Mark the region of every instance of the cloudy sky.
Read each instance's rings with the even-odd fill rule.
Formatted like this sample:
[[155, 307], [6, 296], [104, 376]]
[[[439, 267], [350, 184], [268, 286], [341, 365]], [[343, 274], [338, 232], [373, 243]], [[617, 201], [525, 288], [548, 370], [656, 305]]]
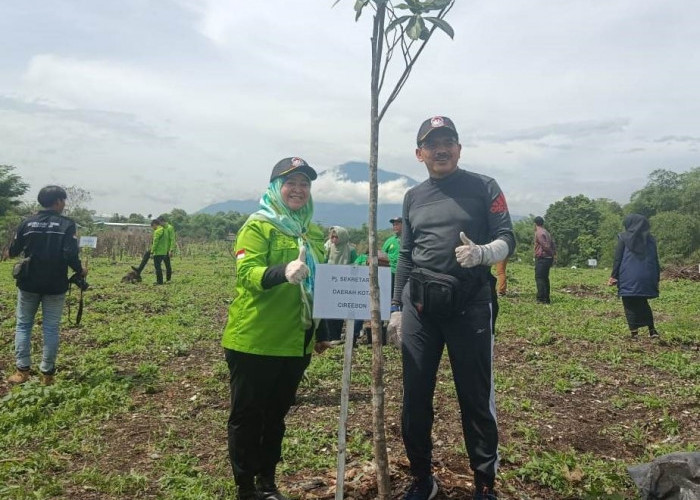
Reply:
[[[368, 161], [370, 10], [356, 24], [351, 0], [342, 0], [332, 9], [333, 0], [268, 1], [215, 0], [26, 0], [0, 3], [0, 164], [14, 165], [18, 174], [31, 184], [31, 195], [47, 183], [79, 186], [93, 195], [90, 207], [100, 213], [162, 213], [176, 207], [192, 212], [217, 201], [257, 198], [264, 189], [273, 163], [286, 156], [301, 156], [320, 171], [351, 160]], [[383, 120], [380, 139], [380, 167], [423, 180], [426, 168], [414, 159], [415, 135], [421, 120], [442, 113], [455, 120], [463, 146], [461, 166], [495, 177], [507, 195], [512, 214], [540, 213], [563, 196], [581, 194], [627, 202], [631, 193], [644, 185], [649, 173], [658, 167], [681, 172], [700, 165], [700, 2], [685, 0], [459, 0], [447, 19], [456, 31], [454, 41], [438, 32], [424, 51], [404, 89]], [[314, 191], [315, 200], [367, 199], [364, 187], [326, 181]], [[400, 201], [403, 183], [382, 188], [382, 201]]]

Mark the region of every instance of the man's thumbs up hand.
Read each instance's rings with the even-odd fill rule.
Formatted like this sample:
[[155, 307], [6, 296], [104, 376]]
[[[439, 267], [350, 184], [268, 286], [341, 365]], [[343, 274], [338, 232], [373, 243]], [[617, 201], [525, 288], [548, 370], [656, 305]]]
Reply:
[[285, 269], [285, 276], [288, 282], [294, 284], [300, 284], [309, 274], [309, 269], [305, 262], [306, 258], [306, 247], [302, 246], [300, 249], [298, 258], [288, 263]]
[[464, 232], [460, 232], [459, 236], [463, 245], [456, 247], [455, 252], [457, 262], [463, 267], [469, 268], [481, 265], [483, 256], [483, 251], [480, 245], [476, 245], [468, 238]]

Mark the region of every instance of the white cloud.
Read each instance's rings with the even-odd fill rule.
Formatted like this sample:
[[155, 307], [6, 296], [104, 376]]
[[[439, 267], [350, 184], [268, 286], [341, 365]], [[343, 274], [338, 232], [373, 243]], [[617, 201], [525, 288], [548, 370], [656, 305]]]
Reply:
[[[369, 199], [369, 182], [353, 182], [344, 177], [335, 169], [329, 169], [322, 173], [313, 184], [313, 196], [315, 201], [335, 203], [367, 204]], [[409, 189], [408, 180], [404, 177], [395, 180], [378, 184], [378, 197], [379, 203], [394, 204], [402, 204], [405, 192]]]
[[[100, 212], [157, 213], [179, 207], [191, 212], [217, 200], [257, 198], [266, 186], [270, 168], [282, 157], [302, 156], [319, 170], [369, 156], [369, 68], [371, 12], [354, 22], [353, 2], [309, 2], [205, 0], [89, 2], [67, 15], [66, 4], [27, 0], [5, 5], [0, 20], [0, 47], [8, 48], [0, 59], [0, 163], [14, 165], [35, 191], [47, 181], [79, 186], [95, 193], [93, 205]], [[612, 0], [604, 4], [584, 0], [527, 2], [457, 2], [448, 19], [456, 31], [455, 41], [439, 35], [429, 43], [400, 96], [383, 119], [380, 135], [380, 167], [423, 180], [426, 168], [414, 158], [416, 128], [425, 117], [442, 112], [455, 119], [463, 145], [462, 165], [497, 178], [514, 213], [542, 212], [551, 203], [567, 195], [607, 196], [623, 203], [656, 167], [682, 171], [700, 164], [700, 102], [695, 95], [700, 84], [700, 32], [696, 25], [700, 5], [682, 0]], [[314, 197], [361, 202], [367, 199], [367, 186], [328, 177], [314, 184]], [[406, 186], [390, 184], [380, 186], [380, 200], [399, 201]]]

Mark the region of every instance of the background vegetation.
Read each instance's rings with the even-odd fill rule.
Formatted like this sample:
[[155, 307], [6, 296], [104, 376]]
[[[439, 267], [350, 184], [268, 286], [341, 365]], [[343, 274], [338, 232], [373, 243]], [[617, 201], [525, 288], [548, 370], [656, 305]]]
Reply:
[[[696, 263], [700, 261], [700, 166], [683, 173], [679, 174], [671, 171], [660, 169], [651, 173], [647, 185], [633, 194], [629, 203], [623, 206], [613, 201], [605, 199], [590, 199], [583, 195], [569, 196], [552, 204], [543, 215], [547, 227], [558, 244], [558, 265], [585, 265], [588, 259], [597, 259], [600, 265], [611, 266], [618, 233], [622, 231], [622, 221], [627, 214], [638, 213], [649, 217], [652, 233], [657, 239], [662, 264]], [[531, 252], [534, 214], [515, 224], [519, 256], [529, 256]]]

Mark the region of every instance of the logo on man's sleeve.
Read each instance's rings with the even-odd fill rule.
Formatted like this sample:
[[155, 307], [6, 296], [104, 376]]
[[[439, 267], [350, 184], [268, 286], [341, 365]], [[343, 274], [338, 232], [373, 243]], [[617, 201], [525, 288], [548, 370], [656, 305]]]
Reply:
[[507, 203], [504, 194], [500, 193], [496, 199], [492, 203], [490, 208], [490, 212], [495, 214], [504, 213], [508, 211]]

